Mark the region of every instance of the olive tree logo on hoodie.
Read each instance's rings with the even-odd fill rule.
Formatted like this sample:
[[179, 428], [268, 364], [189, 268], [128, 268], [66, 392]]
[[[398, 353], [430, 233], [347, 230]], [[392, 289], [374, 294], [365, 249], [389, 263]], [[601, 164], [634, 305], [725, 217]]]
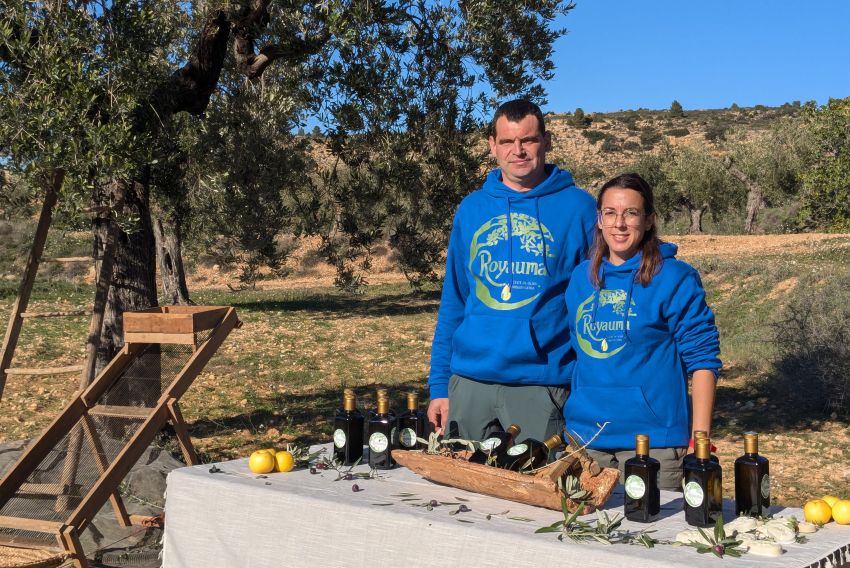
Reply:
[[[500, 310], [512, 310], [520, 308], [532, 302], [538, 297], [543, 286], [543, 279], [549, 276], [546, 260], [555, 256], [550, 252], [554, 239], [551, 232], [535, 218], [523, 213], [510, 212], [511, 223], [509, 228], [506, 215], [497, 216], [485, 222], [473, 235], [470, 247], [469, 268], [476, 283], [475, 292], [478, 299], [489, 308]], [[513, 246], [517, 240], [520, 246]]]
[[578, 306], [575, 323], [577, 341], [583, 352], [592, 357], [601, 359], [608, 358], [618, 353], [625, 347], [630, 318], [638, 316], [634, 309], [635, 303], [632, 298], [627, 315], [625, 307], [628, 292], [621, 289], [610, 290], [604, 289], [590, 295], [587, 299]]

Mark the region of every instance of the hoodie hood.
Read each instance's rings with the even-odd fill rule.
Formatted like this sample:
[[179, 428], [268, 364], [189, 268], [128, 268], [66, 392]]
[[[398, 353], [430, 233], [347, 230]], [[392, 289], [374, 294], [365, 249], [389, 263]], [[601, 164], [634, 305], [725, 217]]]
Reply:
[[575, 185], [572, 175], [568, 171], [560, 170], [556, 165], [547, 164], [545, 168], [546, 178], [534, 188], [526, 192], [519, 192], [505, 185], [502, 181], [502, 174], [501, 169], [494, 169], [487, 175], [483, 187], [484, 192], [494, 197], [508, 198], [512, 200], [534, 199], [557, 192], [567, 187]]

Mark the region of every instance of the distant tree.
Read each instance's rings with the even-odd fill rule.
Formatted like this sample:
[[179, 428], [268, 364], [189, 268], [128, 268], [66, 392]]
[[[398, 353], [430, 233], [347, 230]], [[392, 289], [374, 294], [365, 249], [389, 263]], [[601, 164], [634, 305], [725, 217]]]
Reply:
[[311, 132], [312, 137], [316, 138], [320, 138], [322, 136], [322, 132], [321, 128], [317, 125], [315, 126], [314, 126]]
[[812, 135], [816, 152], [814, 163], [804, 175], [804, 189], [802, 195], [801, 221], [805, 227], [839, 231], [850, 231], [850, 127], [850, 98], [832, 99], [825, 106], [815, 109], [808, 105], [806, 117], [811, 123]]
[[570, 122], [574, 127], [579, 128], [587, 128], [592, 122], [591, 118], [586, 115], [582, 108], [578, 107], [574, 112], [572, 118]]
[[738, 111], [740, 108], [738, 104], [733, 102], [729, 108], [731, 110]]
[[706, 212], [711, 212], [715, 217], [741, 201], [743, 194], [740, 183], [729, 174], [721, 161], [703, 144], [692, 144], [677, 148], [673, 159], [665, 170], [672, 183], [673, 196], [669, 199], [679, 209], [687, 212], [690, 219], [689, 234], [699, 234], [703, 232], [703, 219]]
[[683, 117], [684, 113], [682, 105], [676, 100], [673, 100], [670, 107], [669, 112], [669, 116], [676, 118]]
[[744, 232], [750, 234], [754, 230], [759, 212], [765, 205], [776, 204], [797, 194], [802, 184], [802, 175], [813, 159], [813, 148], [808, 129], [801, 119], [783, 118], [760, 136], [754, 136], [743, 129], [730, 132], [725, 146], [728, 151], [724, 164], [732, 175], [745, 185], [747, 192]]

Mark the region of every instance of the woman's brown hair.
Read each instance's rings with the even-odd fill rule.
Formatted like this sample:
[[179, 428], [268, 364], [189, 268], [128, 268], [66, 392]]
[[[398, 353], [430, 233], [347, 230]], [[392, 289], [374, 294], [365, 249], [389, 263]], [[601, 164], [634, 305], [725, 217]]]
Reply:
[[[639, 245], [642, 253], [641, 261], [635, 280], [644, 286], [648, 285], [651, 280], [658, 271], [662, 261], [659, 246], [661, 242], [657, 234], [656, 224], [654, 222], [651, 227], [645, 232]], [[643, 198], [644, 216], [649, 216], [655, 214], [653, 190], [646, 181], [637, 173], [624, 173], [610, 180], [603, 185], [597, 197], [597, 213], [601, 212], [601, 206], [604, 194], [609, 188], [617, 188], [630, 189], [638, 192]], [[598, 221], [594, 233], [594, 241], [589, 254], [591, 260], [589, 277], [594, 287], [600, 288], [605, 285], [599, 275], [599, 270], [603, 259], [609, 255], [609, 248], [603, 237]]]

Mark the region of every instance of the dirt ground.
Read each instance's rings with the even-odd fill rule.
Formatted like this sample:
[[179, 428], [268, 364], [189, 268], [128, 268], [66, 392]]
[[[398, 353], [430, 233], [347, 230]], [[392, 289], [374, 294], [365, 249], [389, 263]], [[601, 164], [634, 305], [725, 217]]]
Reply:
[[[714, 256], [754, 257], [815, 252], [828, 245], [831, 250], [838, 248], [850, 248], [850, 234], [805, 233], [807, 234], [729, 236], [707, 235], [685, 235], [663, 236], [665, 240], [679, 245], [678, 257], [684, 260]], [[335, 273], [332, 267], [314, 260], [319, 241], [306, 240], [304, 245], [291, 256], [286, 265], [293, 272], [285, 278], [270, 278], [259, 281], [256, 287], [263, 290], [294, 289], [333, 286]], [[189, 278], [189, 289], [222, 289], [238, 285], [238, 272], [223, 270], [216, 266], [196, 266]], [[370, 284], [400, 283], [405, 281], [405, 277], [398, 269], [386, 247], [380, 246], [373, 249], [373, 272], [367, 277]]]

